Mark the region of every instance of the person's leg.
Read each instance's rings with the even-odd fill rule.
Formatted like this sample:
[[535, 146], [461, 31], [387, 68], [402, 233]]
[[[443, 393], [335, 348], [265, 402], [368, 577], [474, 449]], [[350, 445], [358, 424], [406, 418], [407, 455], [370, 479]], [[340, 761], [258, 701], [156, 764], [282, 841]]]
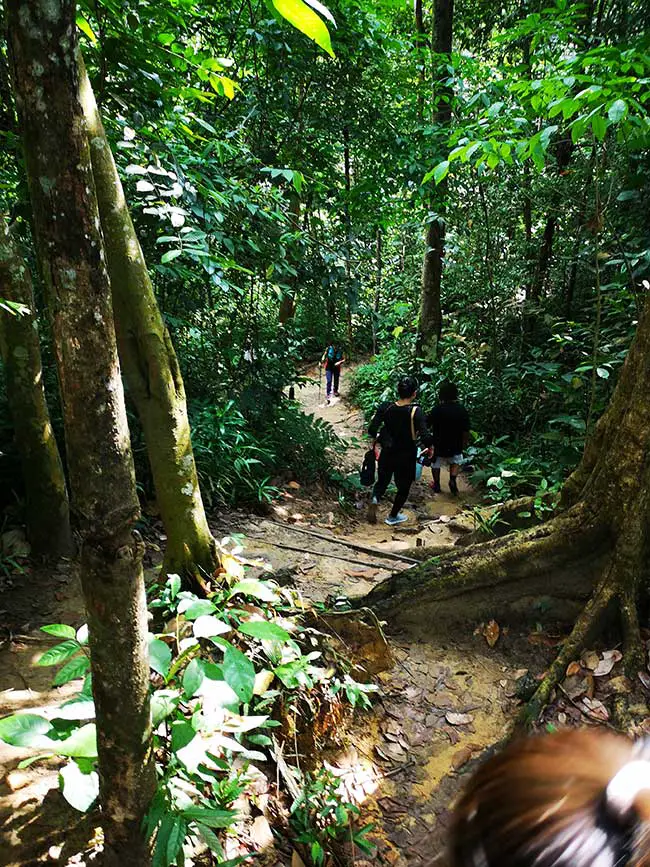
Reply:
[[334, 395], [338, 397], [339, 391], [340, 367], [335, 367], [333, 374], [334, 389]]
[[325, 372], [326, 378], [326, 395], [328, 399], [330, 398], [332, 389], [332, 371], [327, 367]]
[[432, 488], [435, 493], [440, 493], [441, 491], [440, 483], [441, 463], [441, 459], [437, 458], [432, 465]]
[[387, 449], [382, 449], [378, 463], [378, 467], [377, 480], [373, 488], [372, 497], [368, 512], [368, 519], [369, 523], [376, 523], [377, 517], [377, 505], [385, 493], [390, 483], [393, 473], [393, 466], [390, 454]]
[[411, 460], [404, 460], [396, 467], [394, 472], [397, 491], [389, 517], [392, 518], [397, 518], [401, 510], [408, 498], [411, 486], [414, 479], [415, 465], [415, 457]]
[[449, 472], [450, 476], [449, 481], [450, 492], [454, 495], [458, 494], [457, 478], [460, 468], [460, 463], [456, 461], [458, 461], [458, 456], [455, 456], [450, 464], [449, 468]]

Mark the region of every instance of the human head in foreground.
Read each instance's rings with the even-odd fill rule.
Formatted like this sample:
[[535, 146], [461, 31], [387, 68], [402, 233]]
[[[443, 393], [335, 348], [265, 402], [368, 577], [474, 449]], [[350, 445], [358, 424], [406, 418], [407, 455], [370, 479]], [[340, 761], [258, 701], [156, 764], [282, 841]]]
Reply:
[[450, 862], [453, 867], [650, 867], [650, 739], [635, 743], [622, 736], [600, 730], [571, 730], [515, 742], [482, 766], [470, 781], [456, 809], [450, 840]]

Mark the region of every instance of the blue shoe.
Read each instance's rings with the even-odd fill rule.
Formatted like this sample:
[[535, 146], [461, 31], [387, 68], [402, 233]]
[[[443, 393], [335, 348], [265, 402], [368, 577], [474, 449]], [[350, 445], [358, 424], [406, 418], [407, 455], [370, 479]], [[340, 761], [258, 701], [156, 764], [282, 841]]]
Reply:
[[408, 516], [405, 514], [400, 512], [397, 516], [394, 517], [389, 515], [385, 520], [385, 523], [390, 526], [394, 526], [404, 522], [408, 520]]

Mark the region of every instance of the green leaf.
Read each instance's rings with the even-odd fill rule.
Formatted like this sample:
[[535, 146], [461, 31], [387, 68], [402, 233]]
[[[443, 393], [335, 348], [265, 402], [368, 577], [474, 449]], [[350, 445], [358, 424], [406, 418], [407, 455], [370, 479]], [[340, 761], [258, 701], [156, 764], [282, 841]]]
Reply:
[[216, 610], [216, 606], [213, 603], [206, 599], [201, 599], [194, 602], [183, 612], [187, 620], [194, 620], [203, 615], [212, 613]]
[[278, 624], [266, 621], [249, 621], [239, 625], [238, 630], [247, 635], [264, 640], [286, 641], [290, 639], [290, 634]]
[[59, 707], [57, 711], [56, 719], [75, 720], [90, 720], [94, 719], [96, 714], [94, 700], [84, 697], [77, 697], [70, 701], [66, 702]]
[[76, 762], [72, 761], [65, 766], [59, 771], [62, 793], [64, 798], [73, 808], [83, 813], [88, 811], [99, 797], [99, 776], [94, 770], [89, 773], [82, 773]]
[[169, 646], [163, 641], [152, 636], [151, 635], [149, 643], [149, 664], [152, 669], [164, 677], [166, 677], [170, 667], [172, 655]]
[[53, 686], [61, 686], [71, 681], [85, 676], [90, 666], [90, 662], [86, 654], [82, 654], [73, 659], [61, 668], [57, 673], [53, 682]]
[[77, 636], [75, 630], [70, 626], [63, 624], [52, 624], [40, 627], [41, 631], [59, 638], [69, 639], [73, 639]]
[[193, 697], [201, 686], [205, 676], [204, 664], [202, 660], [194, 658], [189, 664], [185, 670], [182, 682], [184, 692], [187, 698]]
[[186, 820], [180, 815], [176, 815], [173, 820], [169, 833], [167, 841], [166, 854], [167, 864], [171, 864], [175, 863], [185, 837], [187, 830]]
[[625, 117], [628, 110], [626, 102], [621, 99], [616, 99], [610, 106], [608, 110], [608, 118], [614, 123], [616, 123]]
[[176, 814], [165, 812], [161, 818], [156, 837], [156, 843], [152, 863], [153, 867], [168, 867], [169, 863], [167, 860], [167, 846], [171, 830], [175, 822]]
[[95, 723], [90, 723], [73, 732], [67, 739], [60, 741], [53, 740], [47, 737], [39, 743], [39, 747], [49, 747], [52, 751], [59, 755], [81, 758], [97, 758], [96, 726]]
[[76, 16], [76, 22], [77, 26], [90, 40], [93, 45], [97, 44], [97, 39], [88, 21], [82, 16]]
[[597, 367], [596, 370], [597, 376], [604, 379], [608, 379], [610, 375], [610, 371], [602, 367]]
[[52, 729], [51, 723], [41, 716], [26, 713], [9, 716], [0, 720], [0, 740], [15, 747], [29, 747], [39, 740]]
[[177, 692], [172, 690], [158, 690], [152, 696], [151, 701], [152, 723], [154, 729], [158, 727], [160, 723], [174, 712], [178, 704], [179, 696]]
[[331, 57], [335, 57], [328, 28], [321, 18], [301, 0], [271, 0], [278, 13], [327, 52]]
[[161, 263], [165, 264], [177, 258], [182, 254], [182, 250], [178, 249], [173, 249], [175, 250], [170, 250], [165, 253], [161, 258]]
[[201, 837], [210, 850], [212, 852], [219, 856], [221, 862], [223, 859], [223, 849], [215, 833], [207, 826], [199, 822], [196, 822], [196, 827]]
[[604, 139], [607, 129], [607, 122], [603, 116], [596, 114], [591, 119], [591, 125], [594, 136], [600, 141]]
[[79, 643], [75, 640], [71, 639], [55, 646], [43, 654], [36, 663], [40, 666], [50, 666], [57, 665], [67, 660], [78, 652], [80, 648]]
[[278, 600], [278, 595], [273, 588], [259, 580], [251, 578], [240, 581], [230, 590], [230, 598], [240, 593], [267, 602], [274, 602]]
[[255, 668], [249, 658], [239, 650], [231, 645], [225, 648], [223, 667], [223, 674], [226, 682], [236, 694], [242, 702], [246, 703], [250, 701], [253, 695], [255, 678]]
[[196, 638], [211, 638], [231, 631], [230, 625], [210, 614], [205, 614], [198, 617], [195, 621], [193, 627], [193, 633]]
[[186, 820], [199, 822], [204, 825], [211, 828], [224, 828], [229, 827], [233, 823], [237, 816], [237, 812], [230, 810], [222, 810], [198, 807], [187, 808], [181, 813]]

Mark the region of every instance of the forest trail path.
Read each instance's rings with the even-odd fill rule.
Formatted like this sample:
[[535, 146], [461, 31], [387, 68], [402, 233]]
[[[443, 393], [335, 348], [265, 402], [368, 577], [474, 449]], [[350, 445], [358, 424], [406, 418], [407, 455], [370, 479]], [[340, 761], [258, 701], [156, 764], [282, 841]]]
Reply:
[[[387, 638], [395, 665], [376, 677], [382, 689], [371, 713], [363, 714], [349, 736], [350, 745], [343, 753], [334, 751], [328, 760], [344, 780], [350, 779], [358, 797], [361, 780], [363, 822], [375, 822], [376, 830], [369, 836], [378, 846], [377, 862], [408, 867], [442, 866], [451, 806], [472, 760], [507, 735], [513, 715], [513, 683], [522, 659], [531, 658], [523, 636], [506, 636], [491, 650], [483, 636], [469, 631], [461, 636], [425, 636], [426, 640], [388, 632]], [[459, 497], [454, 499], [447, 491], [435, 496], [428, 486], [431, 475], [426, 469], [422, 480], [414, 484], [405, 510], [410, 521], [394, 529], [382, 523], [390, 504], [381, 505], [378, 524], [367, 524], [365, 513], [369, 492], [359, 493], [355, 508], [337, 501], [329, 491], [301, 485], [299, 480], [285, 484], [283, 505], [276, 505], [268, 517], [242, 516], [236, 528], [245, 534], [245, 556], [265, 558], [274, 570], [289, 568], [304, 598], [314, 601], [363, 595], [392, 572], [409, 566], [346, 547], [350, 543], [397, 555], [409, 548], [451, 548], [462, 533], [473, 526], [471, 517], [461, 510], [477, 499], [462, 476]], [[309, 381], [295, 392], [305, 412], [328, 421], [347, 446], [339, 461], [342, 472], [357, 472], [367, 445], [363, 413], [346, 399], [352, 370], [348, 365], [341, 377], [341, 397], [325, 405], [325, 379], [319, 391], [319, 368], [308, 370]], [[219, 522], [219, 533], [233, 532], [232, 514]], [[333, 555], [357, 559], [357, 564], [337, 559]], [[443, 470], [443, 489], [448, 483]], [[313, 531], [326, 538], [310, 536]]]

